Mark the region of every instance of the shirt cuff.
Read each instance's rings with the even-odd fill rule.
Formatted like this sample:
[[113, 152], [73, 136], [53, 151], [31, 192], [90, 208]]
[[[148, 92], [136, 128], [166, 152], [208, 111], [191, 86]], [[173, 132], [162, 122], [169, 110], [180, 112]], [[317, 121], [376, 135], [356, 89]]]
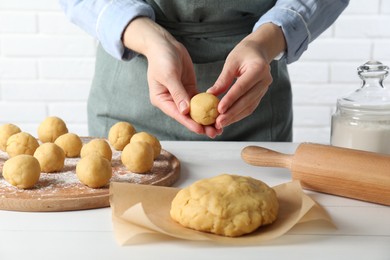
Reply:
[[284, 59], [285, 53], [284, 51], [280, 53], [275, 57], [274, 58], [273, 60], [277, 60], [277, 61], [282, 59], [283, 57]]
[[148, 5], [140, 1], [136, 1], [111, 1], [103, 8], [98, 17], [96, 28], [96, 34], [103, 48], [112, 56], [120, 60], [129, 60], [138, 54], [124, 47], [122, 40], [123, 31], [130, 22], [137, 17], [142, 16], [148, 17], [154, 20], [155, 18], [153, 9]]
[[293, 62], [299, 59], [299, 58], [308, 47], [310, 40], [311, 36], [306, 23], [301, 15], [297, 12], [293, 10], [285, 8], [274, 7], [261, 17], [255, 25], [253, 30], [255, 30], [265, 23], [272, 23], [276, 25], [281, 27], [285, 37], [287, 45], [287, 49], [283, 56], [288, 64]]

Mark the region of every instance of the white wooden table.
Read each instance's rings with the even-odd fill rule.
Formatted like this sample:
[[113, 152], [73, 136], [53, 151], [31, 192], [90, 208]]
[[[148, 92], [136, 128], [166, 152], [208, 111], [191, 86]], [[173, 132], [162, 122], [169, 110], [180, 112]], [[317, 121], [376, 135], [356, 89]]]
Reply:
[[[43, 213], [0, 211], [0, 260], [17, 259], [164, 259], [320, 259], [368, 259], [372, 260], [383, 259], [390, 260], [390, 207], [334, 196], [306, 191], [328, 211], [338, 229], [316, 223], [300, 224], [283, 236], [279, 238], [257, 246], [236, 247], [176, 240], [120, 247], [114, 239], [110, 208], [65, 212]], [[189, 185], [196, 180], [224, 173], [246, 175], [261, 179], [272, 186], [290, 181], [292, 176], [287, 169], [255, 167], [247, 164], [240, 159], [241, 149], [248, 145], [258, 145], [286, 153], [294, 153], [297, 144], [287, 143], [196, 142], [162, 142], [163, 148], [177, 156], [181, 163], [181, 176], [175, 186], [182, 187]]]

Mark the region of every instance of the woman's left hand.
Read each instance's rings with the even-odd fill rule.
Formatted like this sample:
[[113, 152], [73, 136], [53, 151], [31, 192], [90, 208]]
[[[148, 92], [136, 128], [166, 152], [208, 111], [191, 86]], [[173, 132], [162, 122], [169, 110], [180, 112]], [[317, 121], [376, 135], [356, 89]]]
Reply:
[[242, 119], [252, 114], [259, 104], [273, 80], [270, 69], [270, 63], [276, 55], [285, 49], [285, 42], [283, 34], [280, 28], [270, 23], [262, 26], [254, 32], [242, 40], [230, 53], [227, 58], [222, 71], [220, 75], [213, 86], [207, 91], [217, 96], [226, 93], [218, 105], [218, 110], [220, 114], [217, 118], [215, 125], [216, 129], [221, 129]]

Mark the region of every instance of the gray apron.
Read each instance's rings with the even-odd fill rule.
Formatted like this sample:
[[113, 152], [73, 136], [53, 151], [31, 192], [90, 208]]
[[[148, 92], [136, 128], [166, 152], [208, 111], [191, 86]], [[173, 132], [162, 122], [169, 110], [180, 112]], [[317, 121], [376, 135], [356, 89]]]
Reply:
[[[178, 0], [147, 0], [156, 13], [156, 22], [163, 26], [187, 48], [193, 61], [197, 79], [198, 91], [202, 92], [212, 86], [221, 72], [226, 57], [236, 44], [252, 31], [254, 25], [261, 15], [274, 5], [275, 1], [267, 0], [258, 1], [248, 0], [208, 0], [200, 1]], [[173, 119], [166, 115], [150, 103], [147, 79], [147, 61], [145, 57], [140, 55], [129, 61], [121, 61], [112, 57], [99, 46], [97, 52], [95, 73], [88, 101], [88, 113], [89, 135], [99, 137], [106, 137], [111, 126], [118, 121], [128, 121], [139, 131], [145, 131], [155, 135], [161, 140], [211, 140], [206, 136], [193, 133]], [[292, 141], [292, 99], [291, 88], [286, 63], [282, 60], [271, 62], [271, 69], [273, 82], [268, 91], [253, 114], [240, 121], [225, 128], [222, 135], [218, 136], [215, 140], [234, 141]]]

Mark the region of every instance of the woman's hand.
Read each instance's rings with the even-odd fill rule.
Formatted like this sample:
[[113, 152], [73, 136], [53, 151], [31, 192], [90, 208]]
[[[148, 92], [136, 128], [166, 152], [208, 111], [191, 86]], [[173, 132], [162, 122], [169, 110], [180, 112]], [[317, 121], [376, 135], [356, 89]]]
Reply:
[[270, 62], [281, 52], [285, 50], [286, 46], [285, 40], [281, 29], [275, 25], [270, 23], [263, 25], [254, 32], [242, 40], [231, 52], [227, 58], [221, 73], [214, 85], [207, 91], [215, 95], [219, 95], [226, 93], [220, 102], [218, 108], [220, 114], [217, 119], [215, 125], [217, 129], [221, 129], [246, 117], [252, 114], [259, 104], [262, 98], [266, 93], [273, 79], [270, 70]]
[[188, 52], [184, 46], [180, 43], [163, 28], [149, 19], [141, 17], [136, 19], [130, 23], [124, 33], [123, 41], [126, 47], [144, 55], [148, 61], [148, 67], [147, 76], [150, 94], [151, 103], [169, 116], [173, 118], [190, 130], [198, 134], [205, 134], [213, 138], [221, 131], [211, 127], [204, 127], [192, 120], [189, 115], [189, 102], [191, 97], [197, 94], [196, 82], [196, 78], [192, 61]]

